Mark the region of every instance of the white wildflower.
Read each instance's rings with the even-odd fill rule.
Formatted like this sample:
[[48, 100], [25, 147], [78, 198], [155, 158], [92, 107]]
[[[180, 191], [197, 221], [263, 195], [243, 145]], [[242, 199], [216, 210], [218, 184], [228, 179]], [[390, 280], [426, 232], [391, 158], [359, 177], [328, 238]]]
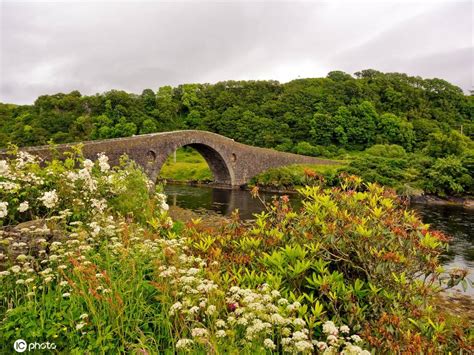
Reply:
[[218, 330], [216, 333], [216, 337], [221, 338], [226, 337], [226, 333], [225, 330]]
[[206, 337], [208, 334], [208, 330], [205, 328], [193, 328], [191, 331], [192, 336], [195, 337]]
[[339, 329], [341, 333], [345, 334], [349, 334], [350, 330], [350, 328], [346, 325], [342, 325]]
[[91, 170], [94, 165], [94, 163], [89, 159], [85, 159], [83, 162], [83, 167], [88, 170]]
[[211, 316], [216, 312], [216, 306], [212, 305], [211, 305], [209, 306], [208, 307], [206, 313]]
[[302, 340], [306, 340], [307, 338], [307, 336], [304, 332], [300, 331], [295, 331], [293, 334], [293, 339], [296, 341]]
[[24, 212], [28, 210], [29, 208], [29, 202], [27, 201], [25, 201], [21, 203], [20, 204], [18, 208], [19, 213], [20, 212]]
[[332, 321], [326, 321], [323, 325], [323, 331], [325, 334], [332, 335], [338, 335], [338, 329]]
[[190, 339], [183, 338], [183, 339], [178, 340], [176, 344], [176, 349], [179, 350], [185, 350], [190, 348], [194, 343], [194, 341]]
[[52, 208], [55, 207], [58, 202], [58, 197], [55, 189], [51, 191], [47, 191], [38, 199], [42, 201], [44, 206], [48, 208]]
[[272, 350], [276, 349], [276, 345], [274, 343], [272, 339], [267, 338], [267, 339], [264, 340], [264, 344], [265, 348]]
[[275, 299], [280, 297], [280, 292], [277, 290], [273, 290], [271, 291], [271, 295], [274, 299], [275, 297]]
[[85, 322], [81, 322], [77, 324], [75, 328], [77, 329], [75, 330], [79, 330], [83, 328], [86, 324]]
[[226, 326], [226, 322], [224, 320], [220, 319], [216, 320], [216, 324], [215, 322], [217, 328], [224, 328]]
[[302, 352], [306, 352], [312, 350], [313, 350], [313, 346], [310, 342], [306, 341], [297, 341], [294, 346], [295, 346], [296, 350]]
[[8, 174], [9, 172], [9, 166], [6, 160], [0, 160], [0, 176], [3, 176]]
[[318, 341], [320, 342], [316, 342], [316, 347], [317, 345], [318, 349], [322, 351], [328, 348], [328, 345], [324, 342]]
[[288, 300], [284, 298], [282, 298], [278, 300], [278, 305], [283, 306], [289, 305], [288, 304]]
[[334, 345], [337, 344], [338, 340], [338, 337], [334, 335], [329, 335], [328, 334], [327, 341], [330, 345]]
[[281, 325], [286, 323], [286, 319], [278, 313], [275, 313], [271, 315], [271, 319], [272, 323], [277, 325]]
[[177, 302], [171, 306], [170, 311], [170, 315], [174, 315], [178, 310], [182, 309], [183, 306], [181, 302]]
[[110, 165], [108, 163], [109, 158], [103, 153], [100, 153], [98, 156], [98, 160], [100, 169], [102, 172], [106, 172], [110, 169]]
[[7, 216], [8, 214], [8, 202], [0, 202], [0, 218], [3, 218]]
[[295, 318], [293, 322], [294, 326], [299, 327], [303, 327], [307, 324], [306, 323], [303, 319], [299, 318]]
[[200, 308], [198, 306], [194, 306], [190, 308], [188, 312], [191, 314], [194, 314], [199, 312]]

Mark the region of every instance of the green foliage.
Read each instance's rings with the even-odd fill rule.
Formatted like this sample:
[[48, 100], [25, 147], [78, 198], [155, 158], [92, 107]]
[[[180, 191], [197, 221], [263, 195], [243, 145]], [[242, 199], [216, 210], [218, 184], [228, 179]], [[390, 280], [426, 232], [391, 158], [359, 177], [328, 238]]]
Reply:
[[464, 166], [461, 158], [451, 155], [444, 158], [437, 158], [433, 165], [428, 171], [428, 178], [426, 182], [426, 189], [430, 192], [438, 194], [442, 196], [449, 195], [458, 195], [464, 193], [474, 193], [474, 178], [472, 174], [473, 170], [468, 170], [468, 168]]
[[413, 129], [413, 125], [405, 119], [401, 119], [396, 116], [392, 114], [387, 113], [380, 116], [377, 126], [378, 133], [376, 139], [379, 143], [385, 143], [397, 144], [403, 146], [406, 150], [411, 151], [415, 144], [415, 135]]
[[128, 136], [133, 134], [166, 131], [188, 128], [209, 130], [249, 144], [268, 147], [274, 147], [287, 141], [296, 142], [305, 141], [313, 145], [339, 145], [349, 149], [364, 149], [376, 142], [402, 145], [407, 151], [420, 149], [428, 141], [430, 134], [457, 129], [462, 125], [467, 135], [472, 125], [472, 100], [458, 88], [442, 80], [413, 77], [398, 73], [384, 73], [367, 70], [356, 74], [355, 78], [344, 72], [336, 71], [329, 73], [326, 78], [296, 80], [283, 84], [273, 81], [227, 81], [214, 84], [187, 84], [176, 87], [164, 86], [156, 91], [147, 88], [139, 95], [129, 94], [123, 91], [114, 90], [93, 96], [82, 96], [77, 90], [68, 94], [42, 95], [31, 106], [0, 104], [0, 133], [9, 138], [1, 141], [4, 147], [9, 141], [21, 146], [44, 144], [51, 138], [61, 142]]
[[320, 150], [316, 147], [307, 142], [303, 141], [295, 145], [293, 151], [298, 154], [312, 156], [317, 156], [321, 155], [321, 154]]
[[[321, 332], [321, 324], [328, 320], [346, 324], [366, 335], [370, 344], [380, 352], [395, 352], [446, 351], [463, 348], [463, 341], [458, 342], [458, 336], [467, 340], [469, 324], [436, 313], [430, 304], [433, 297], [444, 287], [450, 287], [461, 281], [459, 269], [447, 274], [441, 269], [439, 258], [447, 246], [447, 239], [442, 233], [430, 230], [391, 192], [375, 184], [362, 184], [362, 180], [354, 176], [341, 177], [339, 187], [324, 189], [317, 184], [298, 189], [303, 198], [302, 207], [298, 210], [293, 210], [286, 195], [274, 200], [249, 228], [232, 223], [217, 232], [204, 231], [195, 225], [183, 231], [188, 239], [188, 245], [199, 255], [205, 256], [229, 277], [249, 287], [265, 282], [281, 291], [283, 297], [300, 302], [306, 319], [316, 333]], [[198, 247], [206, 241], [206, 250]], [[447, 323], [453, 328], [447, 331]]]
[[440, 157], [445, 157], [449, 155], [455, 155], [459, 156], [463, 154], [468, 147], [472, 146], [472, 142], [469, 138], [462, 135], [458, 131], [451, 130], [448, 134], [440, 133], [434, 133], [430, 134], [427, 144], [424, 151], [427, 155], [439, 158]]
[[377, 144], [365, 150], [365, 154], [366, 153], [370, 155], [383, 157], [388, 158], [401, 158], [406, 157], [406, 152], [404, 148], [398, 145], [392, 144], [394, 145], [385, 145]]
[[406, 190], [411, 188], [418, 189], [422, 189], [424, 181], [426, 177], [425, 173], [432, 163], [432, 159], [418, 154], [404, 154], [403, 148], [396, 146], [373, 146], [374, 149], [366, 154], [361, 155], [355, 158], [344, 171], [351, 174], [355, 174], [362, 177], [366, 181], [379, 183], [394, 188], [397, 192], [402, 193]]
[[331, 165], [294, 165], [278, 168], [270, 169], [262, 173], [251, 179], [250, 185], [253, 185], [265, 188], [283, 190], [291, 189], [292, 190], [299, 186], [304, 186], [304, 185], [324, 182], [328, 186], [333, 186], [339, 182], [338, 173], [340, 170], [344, 170], [344, 165]]

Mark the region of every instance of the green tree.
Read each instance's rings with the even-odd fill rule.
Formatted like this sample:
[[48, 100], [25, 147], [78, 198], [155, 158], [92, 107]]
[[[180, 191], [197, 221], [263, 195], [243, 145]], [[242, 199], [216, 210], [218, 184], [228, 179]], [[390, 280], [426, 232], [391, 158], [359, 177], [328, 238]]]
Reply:
[[424, 151], [426, 154], [434, 157], [443, 157], [451, 155], [461, 156], [472, 142], [466, 137], [462, 135], [457, 131], [451, 130], [448, 134], [440, 133], [433, 133], [429, 135], [429, 139], [425, 148]]
[[428, 191], [441, 195], [457, 195], [472, 189], [474, 183], [474, 179], [463, 165], [462, 160], [458, 157], [451, 155], [446, 157], [437, 159], [430, 170], [428, 172], [428, 178], [426, 182], [426, 187]]
[[415, 142], [415, 135], [413, 129], [413, 125], [406, 120], [400, 118], [395, 115], [388, 113], [381, 115], [379, 120], [377, 123], [377, 135], [376, 139], [377, 143], [388, 144], [397, 144], [403, 146], [406, 150], [411, 151]]
[[147, 134], [157, 132], [158, 129], [155, 121], [154, 120], [149, 118], [143, 121], [142, 126], [140, 130], [140, 134]]

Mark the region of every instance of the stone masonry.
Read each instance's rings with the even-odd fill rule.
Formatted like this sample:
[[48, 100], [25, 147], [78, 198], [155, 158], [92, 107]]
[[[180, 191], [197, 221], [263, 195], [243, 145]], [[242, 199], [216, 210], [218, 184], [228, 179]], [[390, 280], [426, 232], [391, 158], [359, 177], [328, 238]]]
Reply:
[[[233, 140], [211, 132], [195, 130], [178, 131], [158, 133], [122, 138], [83, 142], [83, 154], [90, 159], [95, 160], [98, 154], [103, 152], [108, 156], [112, 165], [118, 164], [120, 156], [125, 154], [142, 166], [154, 182], [158, 176], [161, 168], [168, 156], [178, 148], [185, 146], [189, 146], [197, 150], [206, 160], [212, 172], [216, 184], [236, 188], [246, 184], [253, 177], [267, 169], [295, 164], [337, 164], [337, 162], [311, 157], [281, 152], [270, 149], [261, 148], [238, 143]], [[48, 146], [30, 147], [21, 149], [46, 159], [51, 159], [51, 153], [49, 145]], [[78, 143], [57, 145], [57, 150], [62, 153]], [[0, 155], [5, 155], [1, 151]]]

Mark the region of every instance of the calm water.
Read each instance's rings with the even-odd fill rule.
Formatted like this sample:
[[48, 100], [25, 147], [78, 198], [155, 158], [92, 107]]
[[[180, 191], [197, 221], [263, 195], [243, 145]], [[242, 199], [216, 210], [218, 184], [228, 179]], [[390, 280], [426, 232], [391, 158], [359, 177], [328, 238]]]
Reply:
[[[465, 209], [461, 207], [426, 205], [419, 204], [410, 206], [418, 212], [424, 222], [430, 224], [434, 228], [442, 231], [453, 237], [449, 252], [445, 256], [444, 263], [449, 267], [461, 267], [470, 269], [470, 279], [474, 279], [474, 210]], [[179, 185], [167, 185], [164, 190], [168, 196], [168, 204], [197, 211], [213, 211], [223, 215], [230, 215], [233, 210], [239, 209], [241, 219], [252, 219], [254, 214], [262, 211], [263, 207], [260, 201], [252, 198], [249, 191], [223, 189], [207, 187], [198, 187]], [[271, 201], [275, 193], [261, 193], [261, 197], [267, 201]], [[290, 197], [294, 205], [299, 205], [298, 197], [294, 195]], [[469, 293], [473, 294], [474, 290], [470, 288]]]

